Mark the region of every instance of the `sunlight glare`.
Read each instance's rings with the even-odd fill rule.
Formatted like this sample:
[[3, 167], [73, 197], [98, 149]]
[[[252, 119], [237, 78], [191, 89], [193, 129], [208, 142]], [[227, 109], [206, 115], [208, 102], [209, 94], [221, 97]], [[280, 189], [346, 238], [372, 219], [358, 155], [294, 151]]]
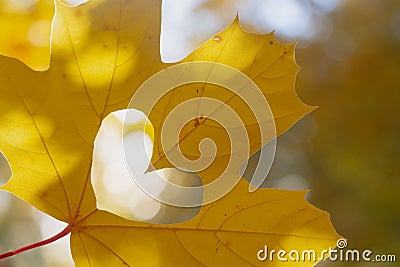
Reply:
[[260, 24], [271, 29], [271, 30], [275, 29], [278, 33], [290, 37], [302, 37], [300, 38], [308, 37], [312, 31], [312, 15], [309, 9], [299, 2], [294, 0], [266, 0], [261, 3], [257, 13], [257, 18]]

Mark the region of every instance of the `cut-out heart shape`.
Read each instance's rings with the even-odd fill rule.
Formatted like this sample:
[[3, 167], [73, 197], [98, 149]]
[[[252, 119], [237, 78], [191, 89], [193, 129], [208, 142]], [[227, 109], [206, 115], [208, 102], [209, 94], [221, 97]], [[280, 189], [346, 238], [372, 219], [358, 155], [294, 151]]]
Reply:
[[[97, 207], [130, 220], [145, 221], [155, 223], [175, 223], [189, 220], [199, 212], [200, 207], [176, 207], [161, 202], [146, 194], [137, 184], [132, 175], [139, 176], [147, 181], [158, 195], [168, 194], [168, 185], [155, 178], [160, 177], [180, 186], [201, 186], [202, 182], [199, 176], [193, 173], [177, 169], [164, 169], [153, 171], [148, 171], [153, 148], [153, 127], [146, 116], [140, 111], [133, 109], [128, 109], [111, 113], [103, 121], [94, 143], [93, 163], [91, 179], [97, 201]], [[202, 195], [174, 195], [169, 198], [195, 198], [200, 202], [202, 198]], [[127, 149], [131, 150], [129, 159], [134, 162], [128, 165], [133, 168], [128, 168], [124, 154]], [[123, 135], [124, 123], [129, 132]], [[129, 111], [129, 121], [124, 118]]]

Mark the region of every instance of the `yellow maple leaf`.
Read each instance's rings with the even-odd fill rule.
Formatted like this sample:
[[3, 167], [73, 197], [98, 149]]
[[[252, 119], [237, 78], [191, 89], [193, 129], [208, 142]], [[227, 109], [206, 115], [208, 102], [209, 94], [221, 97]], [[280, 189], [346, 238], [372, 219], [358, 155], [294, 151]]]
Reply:
[[[16, 58], [20, 60], [35, 70], [46, 70], [49, 68], [50, 56], [50, 41], [52, 20], [54, 13], [54, 0], [0, 0], [0, 54]], [[83, 0], [56, 0], [60, 3], [70, 6], [74, 6], [87, 1]]]
[[[25, 200], [44, 212], [69, 224], [62, 235], [72, 232], [71, 248], [77, 266], [166, 265], [219, 265], [223, 262], [234, 265], [257, 264], [256, 252], [266, 243], [272, 248], [298, 249], [312, 248], [319, 252], [324, 248], [333, 247], [338, 236], [331, 225], [327, 214], [317, 210], [306, 202], [302, 193], [271, 189], [263, 189], [251, 195], [245, 190], [246, 184], [243, 180], [224, 198], [215, 203], [205, 206], [193, 221], [169, 226], [127, 221], [109, 213], [97, 209], [94, 193], [90, 183], [93, 143], [103, 119], [113, 111], [126, 108], [132, 95], [143, 82], [153, 74], [171, 65], [161, 63], [159, 51], [161, 1], [122, 0], [118, 1], [91, 1], [74, 9], [56, 2], [56, 14], [53, 31], [51, 67], [47, 72], [34, 72], [16, 60], [0, 56], [0, 149], [8, 159], [13, 172], [12, 179], [1, 188]], [[236, 20], [229, 28], [213, 38], [188, 57], [186, 61], [204, 60], [228, 64], [245, 73], [258, 84], [271, 106], [278, 134], [282, 133], [312, 109], [299, 100], [294, 90], [295, 76], [298, 70], [294, 60], [294, 46], [280, 43], [271, 35], [262, 36], [245, 33]], [[155, 128], [155, 151], [152, 161], [156, 168], [171, 166], [159, 148], [158, 132], [164, 118], [157, 113], [149, 116]], [[186, 137], [197, 139], [208, 129], [201, 129], [206, 126], [200, 122], [196, 126], [197, 137], [186, 131]], [[267, 140], [261, 141], [251, 137], [251, 154], [261, 148]], [[218, 98], [222, 94], [204, 85], [199, 92]], [[208, 172], [199, 172], [203, 179], [215, 179], [216, 167]], [[160, 103], [159, 109], [167, 112], [173, 107]], [[187, 145], [187, 149], [195, 158], [197, 150]], [[314, 261], [305, 261], [301, 266], [312, 266]], [[183, 96], [187, 99], [196, 96], [193, 92]]]
[[199, 215], [190, 221], [183, 223], [168, 225], [149, 224], [124, 220], [114, 215], [100, 211], [95, 211], [82, 224], [79, 231], [73, 232], [71, 238], [71, 248], [75, 263], [79, 266], [133, 266], [255, 266], [267, 264], [269, 266], [292, 266], [293, 261], [281, 262], [269, 255], [265, 261], [260, 261], [257, 256], [258, 252], [268, 246], [268, 251], [284, 249], [288, 253], [292, 250], [298, 250], [301, 256], [303, 251], [314, 250], [316, 258], [302, 260], [300, 255], [297, 261], [298, 266], [312, 266], [318, 261], [328, 256], [326, 251], [323, 255], [323, 250], [334, 247], [339, 236], [334, 232], [327, 213], [317, 209], [305, 201], [304, 196], [305, 192], [300, 191], [296, 192], [272, 189], [263, 189], [249, 195], [246, 182], [242, 180], [234, 190], [223, 199], [203, 207]]
[[[206, 42], [198, 49], [182, 61], [189, 62], [201, 60], [225, 64], [241, 71], [253, 80], [260, 88], [264, 96], [268, 101], [273, 114], [277, 135], [281, 134], [291, 127], [296, 121], [314, 109], [300, 101], [294, 89], [295, 78], [299, 69], [294, 58], [294, 44], [289, 45], [278, 42], [274, 37], [273, 33], [266, 35], [259, 35], [245, 32], [240, 26], [237, 18], [231, 26]], [[221, 133], [223, 126], [209, 120], [207, 115], [216, 112], [208, 107], [203, 108], [207, 113], [200, 113], [183, 127], [179, 137], [179, 146], [172, 144], [170, 149], [166, 149], [161, 144], [161, 127], [164, 132], [167, 115], [183, 101], [189, 99], [198, 99], [198, 101], [192, 101], [194, 106], [201, 106], [204, 101], [199, 97], [206, 97], [218, 100], [233, 109], [238, 110], [238, 115], [246, 128], [250, 144], [250, 155], [254, 153], [274, 138], [272, 134], [262, 139], [258, 130], [259, 124], [266, 124], [266, 121], [261, 122], [253, 115], [255, 106], [248, 107], [249, 103], [243, 104], [240, 93], [212, 84], [198, 84], [182, 85], [169, 92], [162, 98], [149, 115], [150, 120], [155, 127], [155, 149], [152, 160], [153, 166], [158, 168], [175, 166], [168, 161], [166, 154], [179, 153], [180, 149], [187, 153], [184, 155], [194, 159], [200, 158], [202, 152], [193, 145], [206, 138], [212, 138], [215, 142], [218, 149], [212, 165], [197, 173], [207, 182], [212, 181], [218, 177], [229, 159], [226, 149], [232, 141]], [[134, 107], [142, 107], [146, 100], [141, 98], [141, 102], [135, 102]], [[264, 107], [264, 113], [268, 114], [268, 107]], [[221, 76], [219, 70], [215, 75]], [[185, 108], [185, 112], [191, 111]]]
[[1, 30], [0, 39], [0, 54], [17, 58], [35, 70], [44, 70], [49, 67], [50, 55], [50, 42], [51, 22], [54, 12], [54, 5], [52, 0], [28, 1], [22, 1], [0, 0], [0, 26]]

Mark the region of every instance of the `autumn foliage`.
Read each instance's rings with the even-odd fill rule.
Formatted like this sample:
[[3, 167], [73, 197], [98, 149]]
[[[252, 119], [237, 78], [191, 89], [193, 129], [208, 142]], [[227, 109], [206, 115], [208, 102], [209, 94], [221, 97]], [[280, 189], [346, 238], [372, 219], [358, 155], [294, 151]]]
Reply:
[[[159, 45], [161, 1], [124, 0], [120, 1], [91, 1], [74, 8], [57, 2], [52, 32], [50, 68], [43, 72], [35, 71], [16, 59], [0, 56], [0, 149], [7, 159], [13, 172], [12, 178], [1, 188], [28, 202], [40, 210], [68, 224], [66, 231], [71, 234], [71, 250], [76, 266], [248, 266], [264, 264], [257, 259], [257, 252], [267, 243], [270, 249], [300, 250], [313, 249], [318, 253], [335, 245], [339, 236], [331, 225], [329, 215], [305, 201], [305, 191], [289, 191], [277, 189], [260, 189], [254, 193], [248, 193], [248, 182], [242, 179], [234, 189], [222, 199], [204, 206], [196, 217], [186, 222], [169, 225], [126, 220], [114, 214], [98, 209], [91, 182], [94, 141], [104, 118], [112, 112], [126, 108], [132, 95], [144, 81], [157, 72], [172, 65], [161, 62]], [[286, 131], [296, 122], [314, 109], [298, 100], [294, 87], [298, 67], [294, 58], [294, 46], [279, 42], [272, 34], [258, 35], [245, 32], [236, 19], [229, 27], [205, 43], [182, 62], [201, 61], [219, 62], [234, 67], [249, 76], [260, 88], [271, 107], [278, 135]], [[166, 151], [157, 150], [163, 117], [156, 113], [148, 117], [154, 126], [154, 148], [152, 162], [156, 168], [174, 167], [162, 156]], [[183, 99], [195, 98], [197, 93], [188, 86], [175, 89], [167, 106], [163, 101], [157, 109], [168, 112]], [[217, 156], [216, 165], [199, 174], [205, 183], [212, 181], [225, 159]], [[201, 121], [193, 131], [188, 132], [189, 139], [212, 133]], [[225, 91], [217, 87], [207, 87], [207, 96], [224, 100]], [[249, 141], [252, 146], [251, 155], [264, 145], [255, 134]], [[180, 146], [188, 153], [199, 153], [191, 144], [181, 142]], [[300, 266], [313, 266], [314, 260], [296, 263]], [[291, 265], [274, 260], [268, 266]], [[247, 125], [257, 123], [250, 120]]]

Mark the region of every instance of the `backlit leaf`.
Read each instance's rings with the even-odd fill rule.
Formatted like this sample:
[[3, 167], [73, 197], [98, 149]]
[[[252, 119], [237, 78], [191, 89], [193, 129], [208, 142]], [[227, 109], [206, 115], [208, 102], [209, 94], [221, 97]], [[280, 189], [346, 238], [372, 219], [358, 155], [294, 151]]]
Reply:
[[[171, 225], [160, 225], [126, 221], [114, 215], [100, 211], [96, 211], [83, 223], [81, 231], [72, 234], [72, 251], [77, 266], [101, 266], [107, 263], [108, 266], [251, 266], [259, 265], [276, 266], [293, 266], [294, 261], [282, 262], [268, 257], [265, 262], [259, 261], [256, 253], [267, 245], [269, 251], [285, 249], [288, 253], [295, 248], [301, 254], [303, 250], [314, 249], [317, 259], [321, 257], [322, 250], [334, 247], [339, 236], [332, 230], [328, 214], [317, 209], [304, 200], [304, 191], [295, 192], [273, 189], [261, 189], [250, 195], [247, 190], [248, 185], [243, 179], [232, 192], [219, 201], [204, 207], [198, 216], [189, 222]], [[317, 262], [306, 260], [301, 262], [301, 255], [296, 266], [312, 266]]]
[[[54, 13], [54, 0], [0, 0], [0, 54], [16, 58], [20, 60], [35, 70], [45, 70], [49, 68], [50, 54], [50, 41], [52, 21]], [[76, 5], [87, 1], [81, 0], [75, 1], [67, 0], [55, 0], [66, 5]]]
[[[78, 266], [118, 266], [124, 265], [176, 266], [183, 261], [185, 265], [220, 265], [223, 261], [232, 265], [257, 264], [256, 253], [265, 243], [274, 248], [313, 248], [319, 251], [323, 248], [333, 247], [338, 236], [332, 227], [327, 216], [305, 202], [303, 193], [269, 189], [264, 189], [252, 194], [248, 194], [246, 182], [242, 181], [223, 199], [202, 208], [199, 216], [189, 222], [168, 226], [127, 221], [109, 213], [97, 210], [95, 196], [90, 183], [94, 140], [104, 118], [113, 111], [126, 108], [132, 95], [143, 82], [153, 74], [171, 65], [161, 63], [159, 51], [160, 16], [161, 0], [149, 0], [92, 1], [74, 8], [57, 3], [53, 31], [51, 68], [44, 72], [34, 72], [16, 59], [0, 57], [0, 149], [8, 159], [13, 173], [11, 180], [1, 188], [25, 200], [44, 212], [72, 226], [72, 252]], [[245, 73], [256, 82], [269, 102], [273, 113], [278, 134], [282, 133], [312, 109], [299, 100], [294, 90], [295, 77], [298, 68], [294, 60], [294, 46], [280, 43], [271, 34], [264, 36], [249, 34], [243, 31], [237, 19], [230, 27], [210, 40], [184, 61], [202, 60], [214, 61], [230, 65]], [[162, 101], [156, 109], [162, 111], [149, 116], [155, 128], [155, 148], [152, 161], [156, 168], [171, 167], [159, 145], [158, 133], [165, 113], [173, 108], [182, 89], [178, 87], [168, 106]], [[198, 91], [223, 100], [224, 92], [204, 86]], [[186, 135], [196, 140], [209, 132], [201, 122], [194, 132]], [[253, 154], [264, 145], [256, 136], [249, 138]], [[213, 168], [200, 174], [205, 181], [214, 180], [217, 168]], [[179, 144], [194, 157], [198, 151], [186, 144]], [[183, 99], [196, 97], [196, 90], [181, 94]], [[302, 266], [310, 266], [315, 263], [306, 262]], [[255, 122], [249, 120], [246, 124], [251, 125]]]

